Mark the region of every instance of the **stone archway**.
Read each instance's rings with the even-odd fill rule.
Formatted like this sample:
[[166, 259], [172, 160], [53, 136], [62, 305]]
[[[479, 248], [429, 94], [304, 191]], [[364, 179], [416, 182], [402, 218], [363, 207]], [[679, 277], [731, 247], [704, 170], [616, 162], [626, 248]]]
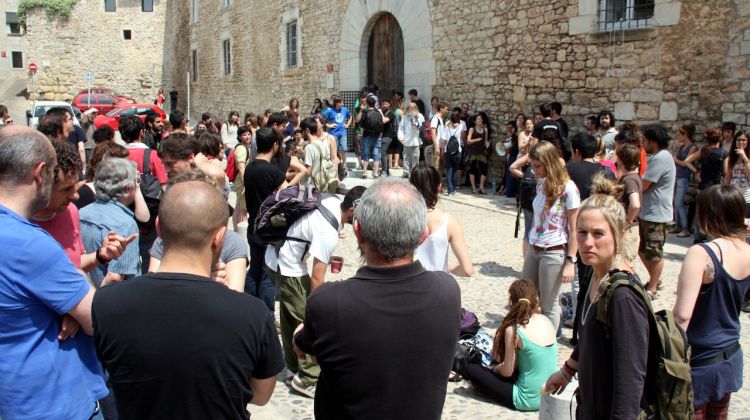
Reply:
[[394, 16], [402, 31], [404, 63], [403, 72], [403, 89], [407, 91], [413, 88], [417, 89], [421, 98], [429, 98], [436, 81], [435, 62], [433, 56], [433, 47], [432, 24], [427, 0], [351, 0], [343, 20], [340, 42], [340, 63], [339, 82], [341, 91], [356, 91], [367, 84], [368, 46], [372, 32], [379, 18], [386, 12]]

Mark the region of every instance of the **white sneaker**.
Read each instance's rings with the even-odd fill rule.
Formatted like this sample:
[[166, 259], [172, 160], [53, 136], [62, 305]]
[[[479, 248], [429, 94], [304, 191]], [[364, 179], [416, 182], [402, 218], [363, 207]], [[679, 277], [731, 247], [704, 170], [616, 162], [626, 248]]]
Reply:
[[297, 392], [302, 395], [311, 398], [315, 397], [316, 384], [308, 384], [303, 380], [302, 380], [297, 373], [293, 378], [291, 382], [290, 387]]

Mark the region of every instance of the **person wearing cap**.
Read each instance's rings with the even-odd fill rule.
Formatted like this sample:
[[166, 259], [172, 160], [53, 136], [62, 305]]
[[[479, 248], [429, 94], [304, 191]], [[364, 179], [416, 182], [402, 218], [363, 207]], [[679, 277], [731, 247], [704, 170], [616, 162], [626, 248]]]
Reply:
[[82, 128], [85, 134], [85, 144], [84, 142], [85, 156], [86, 160], [84, 163], [86, 166], [96, 145], [93, 135], [96, 128], [94, 121], [98, 115], [98, 110], [92, 107], [83, 113], [81, 121]]

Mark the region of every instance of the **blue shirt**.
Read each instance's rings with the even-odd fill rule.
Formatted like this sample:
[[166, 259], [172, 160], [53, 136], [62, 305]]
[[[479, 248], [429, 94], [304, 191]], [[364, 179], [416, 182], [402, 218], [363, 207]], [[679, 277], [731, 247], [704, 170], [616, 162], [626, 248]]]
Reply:
[[329, 130], [330, 134], [336, 137], [346, 135], [346, 130], [345, 125], [348, 120], [351, 116], [350, 111], [345, 107], [340, 108], [342, 109], [337, 110], [334, 108], [329, 108], [324, 111], [324, 115], [329, 122], [336, 122], [336, 127]]
[[[103, 240], [109, 232], [113, 231], [120, 236], [126, 237], [139, 232], [133, 212], [121, 203], [114, 201], [107, 201], [97, 200], [96, 202], [84, 207], [80, 210], [80, 228], [86, 253], [94, 252], [102, 246]], [[126, 278], [132, 278], [141, 274], [141, 268], [138, 241], [132, 241], [120, 257], [106, 264], [101, 264], [88, 273], [98, 288], [109, 271], [122, 275]]]
[[60, 342], [57, 338], [61, 316], [74, 308], [88, 293], [90, 286], [69, 260], [61, 246], [43, 230], [0, 204], [0, 320], [0, 417], [4, 420], [27, 419], [87, 419], [93, 411], [95, 402], [108, 394], [99, 363], [96, 357], [92, 339], [81, 331], [75, 338]]

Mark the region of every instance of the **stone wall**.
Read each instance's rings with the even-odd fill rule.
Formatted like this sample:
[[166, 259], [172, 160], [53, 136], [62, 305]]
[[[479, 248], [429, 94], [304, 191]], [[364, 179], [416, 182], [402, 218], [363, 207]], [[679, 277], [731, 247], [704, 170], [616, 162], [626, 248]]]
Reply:
[[[95, 75], [94, 86], [108, 87], [123, 94], [132, 96], [138, 101], [152, 102], [161, 84], [163, 50], [165, 41], [164, 20], [167, 1], [154, 0], [154, 12], [142, 12], [140, 0], [117, 0], [116, 12], [104, 12], [104, 1], [92, 0], [81, 0], [74, 7], [68, 19], [48, 18], [43, 8], [31, 9], [27, 14], [27, 38], [29, 45], [28, 61], [38, 64], [37, 90], [44, 93], [44, 99], [49, 100], [73, 99], [80, 90], [88, 87], [82, 76], [85, 71], [92, 71]], [[124, 40], [124, 30], [130, 30], [132, 39]], [[31, 92], [31, 79], [27, 88]]]
[[[556, 100], [564, 105], [563, 113], [573, 127], [582, 127], [585, 117], [605, 108], [614, 110], [617, 119], [641, 122], [663, 121], [672, 128], [694, 121], [700, 135], [705, 128], [727, 120], [750, 125], [750, 0], [656, 0], [657, 14], [650, 28], [600, 33], [581, 29], [581, 22], [595, 28], [596, 0], [564, 0], [553, 2], [538, 0], [473, 0], [463, 8], [444, 0], [426, 0], [426, 11], [405, 0], [353, 0], [256, 2], [248, 0], [236, 0], [227, 8], [201, 8], [199, 21], [191, 25], [189, 41], [180, 43], [198, 49], [199, 79], [191, 84], [193, 114], [207, 110], [223, 117], [231, 110], [260, 112], [267, 107], [279, 109], [293, 96], [299, 96], [302, 110], [306, 112], [315, 97], [326, 97], [342, 88], [341, 80], [352, 80], [352, 63], [361, 68], [361, 54], [348, 51], [351, 44], [366, 46], [367, 26], [382, 10], [392, 12], [403, 26], [405, 39], [431, 31], [434, 66], [430, 88], [420, 90], [427, 103], [429, 92], [454, 105], [468, 101], [474, 110], [485, 110], [499, 127], [520, 112], [534, 115], [540, 102]], [[292, 70], [282, 69], [282, 25], [291, 15], [301, 18], [302, 67]], [[223, 76], [221, 64], [221, 39], [232, 39], [233, 75]], [[187, 89], [183, 69], [166, 65], [168, 79], [179, 80], [181, 92]], [[413, 21], [428, 15], [432, 27], [413, 30]], [[333, 64], [333, 89], [326, 86], [327, 66]], [[183, 0], [178, 13], [190, 14], [189, 0]], [[425, 58], [415, 49], [405, 61]], [[189, 58], [190, 52], [182, 48], [176, 55]], [[360, 16], [351, 17], [352, 3]]]

